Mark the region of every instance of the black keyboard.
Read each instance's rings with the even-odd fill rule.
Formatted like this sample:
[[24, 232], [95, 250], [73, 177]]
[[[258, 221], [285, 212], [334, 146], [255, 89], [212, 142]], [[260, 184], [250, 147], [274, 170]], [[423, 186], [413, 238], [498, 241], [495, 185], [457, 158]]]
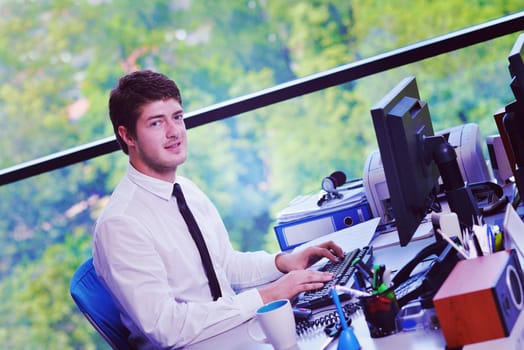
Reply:
[[[329, 260], [320, 268], [317, 270], [331, 272], [334, 274], [334, 278], [325, 284], [322, 289], [301, 293], [297, 298], [295, 307], [300, 308], [305, 308], [314, 309], [334, 304], [333, 303], [330, 292], [330, 289], [335, 285], [339, 285], [346, 286], [349, 282], [349, 286], [353, 286], [353, 278], [355, 267], [351, 264], [356, 258], [360, 258], [363, 262], [369, 266], [372, 262], [373, 257], [372, 248], [367, 246], [360, 249], [356, 249], [350, 252], [345, 253], [343, 261], [336, 263]], [[350, 296], [346, 294], [341, 294], [340, 296], [341, 302], [350, 298]]]

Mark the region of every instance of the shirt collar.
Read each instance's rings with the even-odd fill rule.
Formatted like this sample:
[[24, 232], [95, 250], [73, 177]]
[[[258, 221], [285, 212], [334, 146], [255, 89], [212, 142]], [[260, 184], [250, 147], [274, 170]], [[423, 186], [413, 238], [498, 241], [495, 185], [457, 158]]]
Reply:
[[133, 167], [132, 164], [129, 164], [127, 172], [127, 177], [134, 183], [138, 186], [153, 194], [154, 195], [166, 200], [171, 200], [172, 194], [174, 183], [172, 183], [162, 180], [151, 177], [140, 172]]

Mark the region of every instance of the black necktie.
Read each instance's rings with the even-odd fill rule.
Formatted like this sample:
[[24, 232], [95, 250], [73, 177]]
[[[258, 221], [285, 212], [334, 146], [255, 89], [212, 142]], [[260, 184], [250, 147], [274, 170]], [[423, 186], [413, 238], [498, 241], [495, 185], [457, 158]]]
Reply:
[[175, 183], [173, 190], [173, 194], [176, 198], [179, 209], [198, 248], [205, 271], [208, 279], [211, 292], [214, 300], [216, 300], [222, 296], [220, 286], [215, 273], [207, 247], [197, 223], [186, 202], [182, 191], [179, 184]]

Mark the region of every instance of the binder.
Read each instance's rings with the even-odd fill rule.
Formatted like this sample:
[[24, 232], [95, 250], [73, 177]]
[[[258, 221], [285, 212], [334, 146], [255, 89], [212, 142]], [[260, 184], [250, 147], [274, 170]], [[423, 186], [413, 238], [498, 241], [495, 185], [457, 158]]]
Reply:
[[367, 200], [363, 200], [358, 203], [345, 207], [337, 207], [328, 212], [322, 210], [320, 215], [312, 215], [284, 222], [277, 223], [274, 228], [279, 245], [282, 251], [286, 251], [318, 237], [349, 227], [368, 220], [372, 218], [371, 211]]

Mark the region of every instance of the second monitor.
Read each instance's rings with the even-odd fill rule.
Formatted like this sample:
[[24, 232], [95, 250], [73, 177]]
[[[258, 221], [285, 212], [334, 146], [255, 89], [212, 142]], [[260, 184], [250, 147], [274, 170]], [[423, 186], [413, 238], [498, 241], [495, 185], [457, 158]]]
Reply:
[[430, 211], [439, 211], [440, 207], [436, 197], [439, 190], [439, 174], [441, 177], [443, 186], [451, 211], [456, 212], [462, 226], [472, 226], [480, 212], [473, 194], [464, 181], [459, 168], [455, 151], [443, 136], [435, 136], [427, 103], [421, 100], [415, 77], [409, 77], [404, 79], [372, 108], [371, 113], [391, 200], [391, 204], [401, 246], [407, 245], [420, 223]]

